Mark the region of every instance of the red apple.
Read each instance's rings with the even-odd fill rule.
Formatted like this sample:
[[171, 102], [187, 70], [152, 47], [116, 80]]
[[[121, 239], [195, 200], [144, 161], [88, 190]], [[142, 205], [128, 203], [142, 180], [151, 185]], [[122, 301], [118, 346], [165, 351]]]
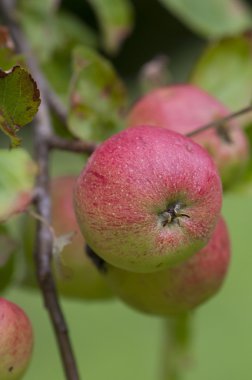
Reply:
[[27, 368], [31, 358], [33, 345], [33, 333], [30, 321], [22, 309], [15, 304], [3, 298], [0, 298], [0, 380], [17, 380], [22, 378]]
[[145, 126], [126, 129], [113, 136], [100, 145], [90, 158], [87, 165], [81, 173], [76, 182], [74, 197], [76, 214], [80, 227], [88, 245], [104, 260], [123, 269], [139, 272], [151, 272], [167, 267], [188, 257], [203, 247], [208, 241], [217, 221], [220, 212], [222, 196], [221, 182], [215, 166], [211, 158], [205, 150], [188, 138], [163, 128]]
[[[218, 118], [224, 117], [230, 113], [229, 109], [219, 101], [201, 89], [189, 84], [184, 84], [160, 88], [149, 93], [139, 100], [132, 108], [128, 116], [128, 126], [133, 126], [147, 124], [166, 128], [186, 135], [200, 127]], [[200, 144], [212, 155], [219, 170], [224, 187], [230, 186], [239, 176], [246, 166], [249, 155], [249, 148], [246, 136], [236, 120], [232, 120], [217, 128], [212, 128], [192, 136], [193, 140]]]
[[150, 273], [135, 273], [123, 270], [106, 264], [106, 269], [105, 276], [115, 293], [124, 301], [129, 305], [143, 312], [164, 316], [174, 315], [187, 312], [192, 309], [201, 304], [217, 293], [223, 282], [227, 271], [230, 259], [230, 241], [227, 226], [221, 217], [210, 240], [206, 246], [192, 257], [178, 265], [158, 272]]

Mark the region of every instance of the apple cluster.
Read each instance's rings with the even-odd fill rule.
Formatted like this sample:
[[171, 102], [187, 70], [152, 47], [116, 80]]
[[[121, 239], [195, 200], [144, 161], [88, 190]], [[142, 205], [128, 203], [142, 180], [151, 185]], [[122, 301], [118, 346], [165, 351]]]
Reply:
[[102, 272], [114, 292], [130, 305], [142, 311], [165, 316], [187, 312], [199, 305], [217, 292], [223, 281], [228, 267], [230, 256], [230, 242], [227, 227], [221, 214], [222, 196], [222, 188], [228, 188], [237, 177], [237, 172], [242, 173], [247, 161], [249, 152], [246, 138], [240, 127], [234, 122], [193, 134], [191, 139], [188, 135], [206, 124], [229, 113], [225, 106], [205, 92], [191, 85], [177, 85], [155, 90], [139, 100], [127, 116], [128, 128], [114, 135], [102, 143], [92, 155], [77, 179], [74, 190], [74, 205], [78, 223], [89, 248], [88, 252]]

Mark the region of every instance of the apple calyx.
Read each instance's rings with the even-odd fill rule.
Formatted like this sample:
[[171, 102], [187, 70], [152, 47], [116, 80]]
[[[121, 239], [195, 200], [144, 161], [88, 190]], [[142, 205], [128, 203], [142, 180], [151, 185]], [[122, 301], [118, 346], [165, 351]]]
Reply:
[[176, 223], [180, 226], [180, 218], [183, 217], [190, 218], [190, 216], [181, 212], [181, 210], [183, 207], [184, 206], [180, 203], [176, 203], [172, 205], [171, 205], [163, 212], [159, 215], [160, 217], [162, 226], [164, 227], [169, 224]]

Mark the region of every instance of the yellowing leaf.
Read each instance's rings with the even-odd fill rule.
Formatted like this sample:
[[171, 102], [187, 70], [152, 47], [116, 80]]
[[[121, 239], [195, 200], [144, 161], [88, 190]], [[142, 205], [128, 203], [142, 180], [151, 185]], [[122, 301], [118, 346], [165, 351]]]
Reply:
[[35, 81], [34, 81], [29, 72], [19, 66], [15, 66], [9, 71], [4, 71], [0, 70], [0, 128], [4, 133], [10, 137], [12, 147], [18, 146], [20, 144], [20, 140], [17, 136], [17, 132], [25, 125], [31, 122], [38, 110], [40, 103], [40, 94]]

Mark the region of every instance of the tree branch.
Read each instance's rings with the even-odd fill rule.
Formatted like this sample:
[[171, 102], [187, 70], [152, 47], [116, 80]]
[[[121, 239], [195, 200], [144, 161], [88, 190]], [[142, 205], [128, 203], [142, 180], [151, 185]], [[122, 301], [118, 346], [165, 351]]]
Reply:
[[69, 140], [62, 138], [58, 136], [52, 135], [50, 137], [48, 142], [51, 149], [55, 149], [74, 152], [77, 153], [85, 153], [89, 154], [93, 153], [97, 146], [95, 143], [87, 142], [80, 140]]
[[252, 111], [252, 105], [250, 105], [238, 111], [234, 112], [230, 114], [225, 117], [215, 120], [196, 129], [191, 132], [186, 134], [187, 137], [191, 137], [204, 131], [213, 128], [217, 128], [221, 125], [224, 124], [232, 119], [239, 117], [247, 113]]
[[184, 373], [188, 368], [190, 364], [191, 358], [191, 342], [192, 328], [191, 324], [192, 314], [190, 313], [171, 317], [164, 319], [164, 330], [163, 334], [164, 340], [162, 350], [162, 367], [161, 380], [179, 380], [184, 378]]
[[[46, 95], [47, 88], [44, 78], [39, 69], [36, 61], [22, 31], [13, 17], [15, 9], [13, 7], [14, 3], [9, 0], [0, 0], [0, 10], [10, 31], [19, 51], [26, 55], [28, 64], [32, 74], [38, 84], [41, 94], [41, 104], [35, 122], [35, 149], [37, 161], [39, 168], [39, 173], [37, 177], [37, 195], [35, 201], [37, 212], [46, 222], [50, 223], [51, 203], [49, 192], [49, 152], [50, 146], [49, 142], [52, 135], [50, 118]], [[56, 289], [51, 269], [52, 244], [53, 246], [52, 236], [47, 224], [39, 221], [37, 227], [35, 254], [35, 258], [37, 278], [43, 295], [45, 305], [48, 310], [58, 343], [65, 371], [66, 379], [71, 380], [79, 380], [79, 377], [71, 344], [68, 334], [67, 326], [59, 303]]]

